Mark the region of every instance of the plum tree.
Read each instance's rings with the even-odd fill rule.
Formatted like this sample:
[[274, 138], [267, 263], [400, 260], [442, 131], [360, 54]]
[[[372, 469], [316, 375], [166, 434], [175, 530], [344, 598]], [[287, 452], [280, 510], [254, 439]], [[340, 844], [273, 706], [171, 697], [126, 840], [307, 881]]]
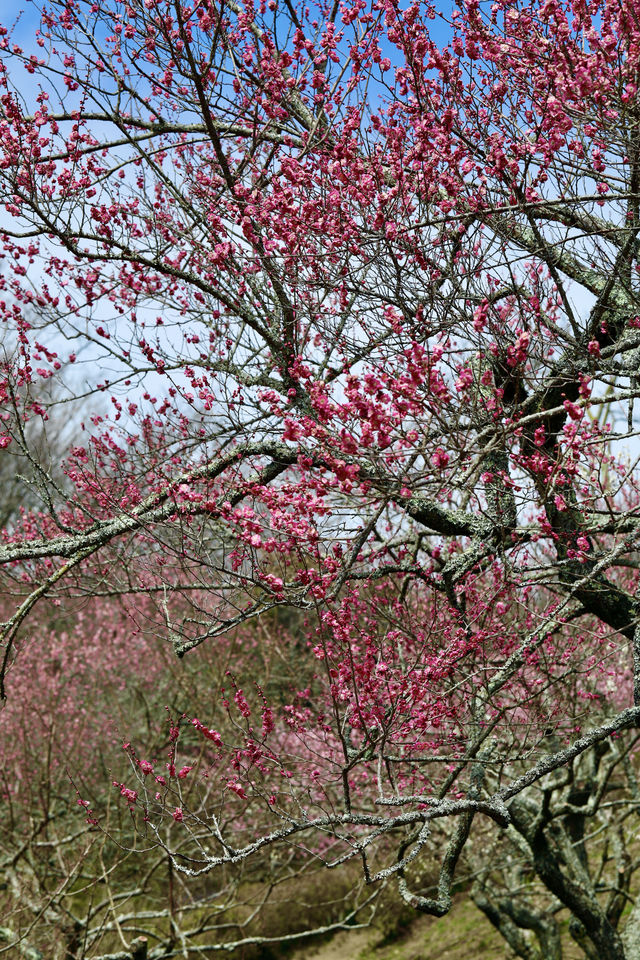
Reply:
[[[394, 880], [408, 905], [440, 916], [449, 908], [455, 868], [478, 818], [509, 830], [527, 792], [636, 727], [640, 713], [640, 640], [637, 596], [638, 483], [634, 402], [638, 393], [639, 29], [633, 2], [460, 2], [448, 17], [429, 2], [289, 3], [53, 0], [41, 6], [38, 28], [19, 21], [2, 29], [0, 167], [5, 205], [1, 315], [18, 348], [3, 368], [1, 445], [16, 443], [24, 424], [47, 415], [30, 386], [57, 380], [77, 411], [98, 394], [111, 410], [84, 414], [84, 440], [67, 450], [64, 469], [74, 491], [63, 504], [53, 495], [5, 535], [0, 561], [18, 599], [4, 623], [3, 696], [22, 634], [42, 599], [101, 593], [156, 597], [162, 631], [179, 656], [236, 628], [269, 630], [272, 650], [301, 680], [275, 685], [257, 669], [252, 690], [230, 672], [221, 692], [225, 730], [193, 711], [172, 726], [173, 750], [203, 737], [210, 749], [206, 808], [183, 805], [178, 773], [147, 798], [184, 827], [199, 851], [175, 868], [198, 873], [292, 843], [333, 865], [357, 857], [367, 882]], [[594, 891], [579, 919], [592, 952], [621, 959], [625, 946]], [[427, 847], [432, 821], [450, 821], [435, 896], [412, 889], [412, 866]], [[295, 611], [296, 630], [275, 629], [267, 615]]]

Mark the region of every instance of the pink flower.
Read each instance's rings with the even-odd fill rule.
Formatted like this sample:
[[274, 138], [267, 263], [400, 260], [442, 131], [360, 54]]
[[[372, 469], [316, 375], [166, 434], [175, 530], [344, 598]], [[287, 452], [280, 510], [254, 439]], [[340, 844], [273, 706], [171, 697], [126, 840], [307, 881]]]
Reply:
[[582, 408], [568, 400], [565, 400], [563, 404], [564, 407], [567, 412], [572, 420], [577, 421], [581, 420], [584, 415], [584, 411]]
[[238, 795], [242, 799], [248, 798], [244, 789], [241, 784], [237, 781], [229, 780], [227, 783], [227, 787]]
[[262, 730], [263, 736], [273, 731], [275, 725], [272, 711], [270, 707], [265, 707], [262, 713]]
[[138, 795], [137, 791], [130, 789], [123, 785], [120, 785], [120, 793], [131, 805], [137, 803]]
[[431, 462], [435, 467], [439, 469], [444, 467], [448, 464], [449, 460], [449, 456], [441, 447], [437, 447], [433, 454], [431, 458]]
[[203, 723], [196, 718], [194, 718], [191, 722], [194, 727], [202, 733], [205, 738], [210, 740], [219, 745], [222, 743], [222, 739], [220, 735], [216, 730], [207, 728]]

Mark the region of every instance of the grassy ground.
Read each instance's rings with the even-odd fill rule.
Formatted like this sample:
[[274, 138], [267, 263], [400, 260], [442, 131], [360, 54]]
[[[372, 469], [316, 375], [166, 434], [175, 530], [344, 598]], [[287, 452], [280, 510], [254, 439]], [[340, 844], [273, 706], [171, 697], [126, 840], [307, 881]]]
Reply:
[[502, 939], [483, 916], [468, 899], [463, 896], [457, 899], [448, 915], [442, 919], [420, 916], [413, 921], [403, 934], [390, 943], [382, 942], [379, 933], [374, 930], [362, 930], [340, 932], [329, 941], [315, 948], [311, 945], [291, 955], [292, 960], [507, 960], [511, 956]]

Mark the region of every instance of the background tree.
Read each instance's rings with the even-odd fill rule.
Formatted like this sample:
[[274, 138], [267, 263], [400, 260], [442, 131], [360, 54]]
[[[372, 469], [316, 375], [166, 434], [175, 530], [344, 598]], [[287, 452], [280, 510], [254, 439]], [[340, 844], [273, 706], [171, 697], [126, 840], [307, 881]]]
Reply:
[[[633, 956], [638, 944], [637, 907], [625, 910], [634, 899], [635, 887], [633, 883], [638, 867], [633, 841], [638, 798], [634, 764], [630, 758], [636, 737], [624, 739], [585, 754], [562, 775], [548, 781], [543, 788], [521, 796], [511, 805], [512, 825], [498, 836], [476, 840], [470, 859], [476, 874], [471, 895], [475, 903], [502, 935], [516, 956], [531, 960], [559, 960], [575, 951], [575, 943], [589, 960], [598, 956], [587, 930], [599, 922], [619, 930], [628, 956]], [[570, 911], [569, 933], [574, 942], [572, 951], [562, 934], [567, 907]]]
[[[340, 849], [332, 864], [358, 856], [367, 882], [395, 878], [406, 903], [439, 916], [448, 910], [455, 867], [479, 813], [505, 828], [517, 814], [520, 793], [636, 723], [640, 714], [640, 642], [637, 636], [637, 471], [611, 443], [634, 437], [638, 333], [638, 26], [629, 4], [497, 3], [488, 11], [471, 1], [452, 11], [449, 42], [437, 43], [436, 10], [426, 2], [402, 8], [391, 0], [313, 8], [269, 4], [53, 1], [27, 50], [4, 29], [0, 171], [6, 202], [3, 318], [15, 328], [19, 354], [11, 376], [20, 389], [62, 376], [63, 362], [82, 365], [83, 395], [107, 394], [114, 412], [85, 418], [86, 441], [67, 452], [66, 471], [75, 493], [63, 507], [53, 500], [5, 538], [0, 560], [24, 591], [3, 629], [6, 674], [22, 628], [44, 596], [81, 590], [155, 595], [165, 634], [179, 656], [276, 607], [296, 607], [306, 619], [304, 683], [280, 704], [264, 684], [248, 692], [231, 676], [220, 696], [229, 720], [228, 734], [191, 714], [190, 733], [210, 743], [218, 791], [205, 815], [183, 808], [177, 780], [158, 801], [201, 847], [199, 871], [234, 864], [273, 845], [299, 842], [319, 857], [326, 842]], [[425, 847], [432, 819], [453, 819], [434, 898], [411, 889], [411, 865]], [[612, 651], [627, 699], [610, 716], [585, 716], [565, 694], [567, 677], [578, 677], [584, 696], [598, 696]], [[585, 935], [601, 958], [624, 957], [624, 946], [610, 918], [584, 914]], [[17, 415], [5, 384], [6, 445], [15, 442], [20, 420], [42, 415], [26, 401]], [[483, 774], [493, 737], [504, 746], [497, 780]], [[621, 431], [597, 411], [628, 407]]]
[[[0, 465], [0, 480], [3, 492], [0, 520], [0, 528], [12, 527], [23, 511], [37, 511], [48, 505], [53, 498], [58, 506], [64, 504], [66, 479], [60, 464], [79, 425], [76, 420], [72, 395], [61, 396], [58, 383], [49, 379], [39, 380], [21, 390], [16, 381], [16, 373], [20, 366], [10, 340], [10, 332], [5, 328], [2, 334], [7, 338], [0, 348], [5, 353], [2, 363], [4, 411], [2, 420], [4, 437]], [[36, 415], [23, 416], [27, 410]], [[11, 429], [11, 438], [6, 432]]]
[[[211, 703], [211, 688], [219, 685], [229, 657], [239, 678], [249, 673], [253, 665], [242, 650], [261, 657], [266, 666], [271, 653], [259, 638], [236, 637], [227, 650], [205, 648], [182, 665], [152, 636], [153, 602], [139, 597], [133, 610], [112, 597], [78, 598], [61, 608], [41, 606], [34, 625], [47, 645], [27, 645], [12, 672], [13, 694], [0, 715], [0, 863], [3, 869], [0, 890], [0, 954], [38, 960], [118, 957], [122, 960], [143, 960], [196, 955], [228, 945], [228, 953], [249, 958], [268, 955], [271, 943], [298, 943], [311, 930], [321, 934], [370, 922], [375, 915], [376, 891], [365, 889], [356, 869], [348, 871], [325, 891], [316, 866], [290, 851], [279, 858], [257, 858], [192, 884], [174, 869], [165, 847], [181, 847], [180, 826], [171, 816], [158, 832], [163, 844], [142, 843], [132, 814], [138, 799], [122, 782], [130, 778], [129, 762], [122, 748], [123, 731], [143, 741], [156, 763], [156, 789], [168, 773], [169, 730], [157, 721], [166, 708], [173, 713], [194, 702]], [[187, 797], [191, 794], [184, 770], [177, 775]], [[300, 916], [300, 898], [310, 901], [306, 916]], [[135, 767], [148, 778], [150, 763]], [[224, 730], [225, 716], [217, 717]]]
[[[473, 879], [471, 898], [506, 940], [514, 954], [527, 960], [561, 958], [575, 953], [576, 944], [589, 960], [598, 955], [588, 931], [602, 923], [619, 931], [628, 956], [634, 956], [639, 936], [637, 907], [629, 908], [637, 900], [635, 879], [639, 864], [634, 845], [638, 798], [637, 777], [637, 731], [633, 730], [600, 743], [568, 763], [565, 768], [526, 790], [510, 804], [511, 824], [500, 832], [486, 826], [467, 846], [464, 854]], [[586, 697], [590, 725], [614, 714], [624, 693], [610, 678], [616, 675], [618, 684], [623, 670], [613, 668], [611, 660], [589, 694], [575, 675], [565, 679], [564, 694], [568, 701], [573, 697], [575, 715], [582, 714]], [[547, 731], [549, 752], [562, 746], [552, 728]], [[496, 759], [487, 759], [486, 780], [495, 778]]]

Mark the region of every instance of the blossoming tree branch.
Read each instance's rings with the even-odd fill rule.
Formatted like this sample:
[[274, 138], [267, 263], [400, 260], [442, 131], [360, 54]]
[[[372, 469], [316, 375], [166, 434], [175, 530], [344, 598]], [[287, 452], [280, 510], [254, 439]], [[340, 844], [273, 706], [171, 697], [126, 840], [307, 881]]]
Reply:
[[[0, 386], [0, 445], [21, 457], [36, 504], [5, 530], [0, 551], [4, 589], [15, 598], [2, 627], [2, 697], [11, 697], [12, 670], [39, 604], [89, 597], [151, 598], [155, 626], [179, 657], [237, 634], [244, 663], [256, 637], [293, 670], [277, 691], [257, 652], [251, 687], [230, 670], [215, 707], [225, 722], [187, 715], [172, 720], [168, 763], [131, 746], [132, 782], [117, 787], [160, 845], [162, 818], [174, 818], [186, 837], [170, 854], [178, 870], [195, 875], [283, 846], [337, 866], [356, 858], [367, 882], [394, 881], [408, 905], [439, 916], [448, 911], [457, 864], [479, 823], [517, 833], [542, 871], [541, 817], [576, 807], [560, 789], [594, 750], [615, 755], [640, 722], [639, 482], [636, 401], [639, 395], [640, 11], [632, 0], [460, 2], [450, 14], [426, 1], [362, 0], [305, 6], [286, 1], [50, 0], [1, 27], [2, 317], [5, 349]], [[626, 956], [612, 913], [584, 880], [548, 869], [544, 883], [573, 915], [592, 954], [606, 959]], [[79, 439], [55, 466], [34, 453], [29, 437], [55, 428], [61, 416], [77, 419]], [[410, 869], [427, 850], [441, 863], [438, 890], [431, 896], [412, 888]]]

